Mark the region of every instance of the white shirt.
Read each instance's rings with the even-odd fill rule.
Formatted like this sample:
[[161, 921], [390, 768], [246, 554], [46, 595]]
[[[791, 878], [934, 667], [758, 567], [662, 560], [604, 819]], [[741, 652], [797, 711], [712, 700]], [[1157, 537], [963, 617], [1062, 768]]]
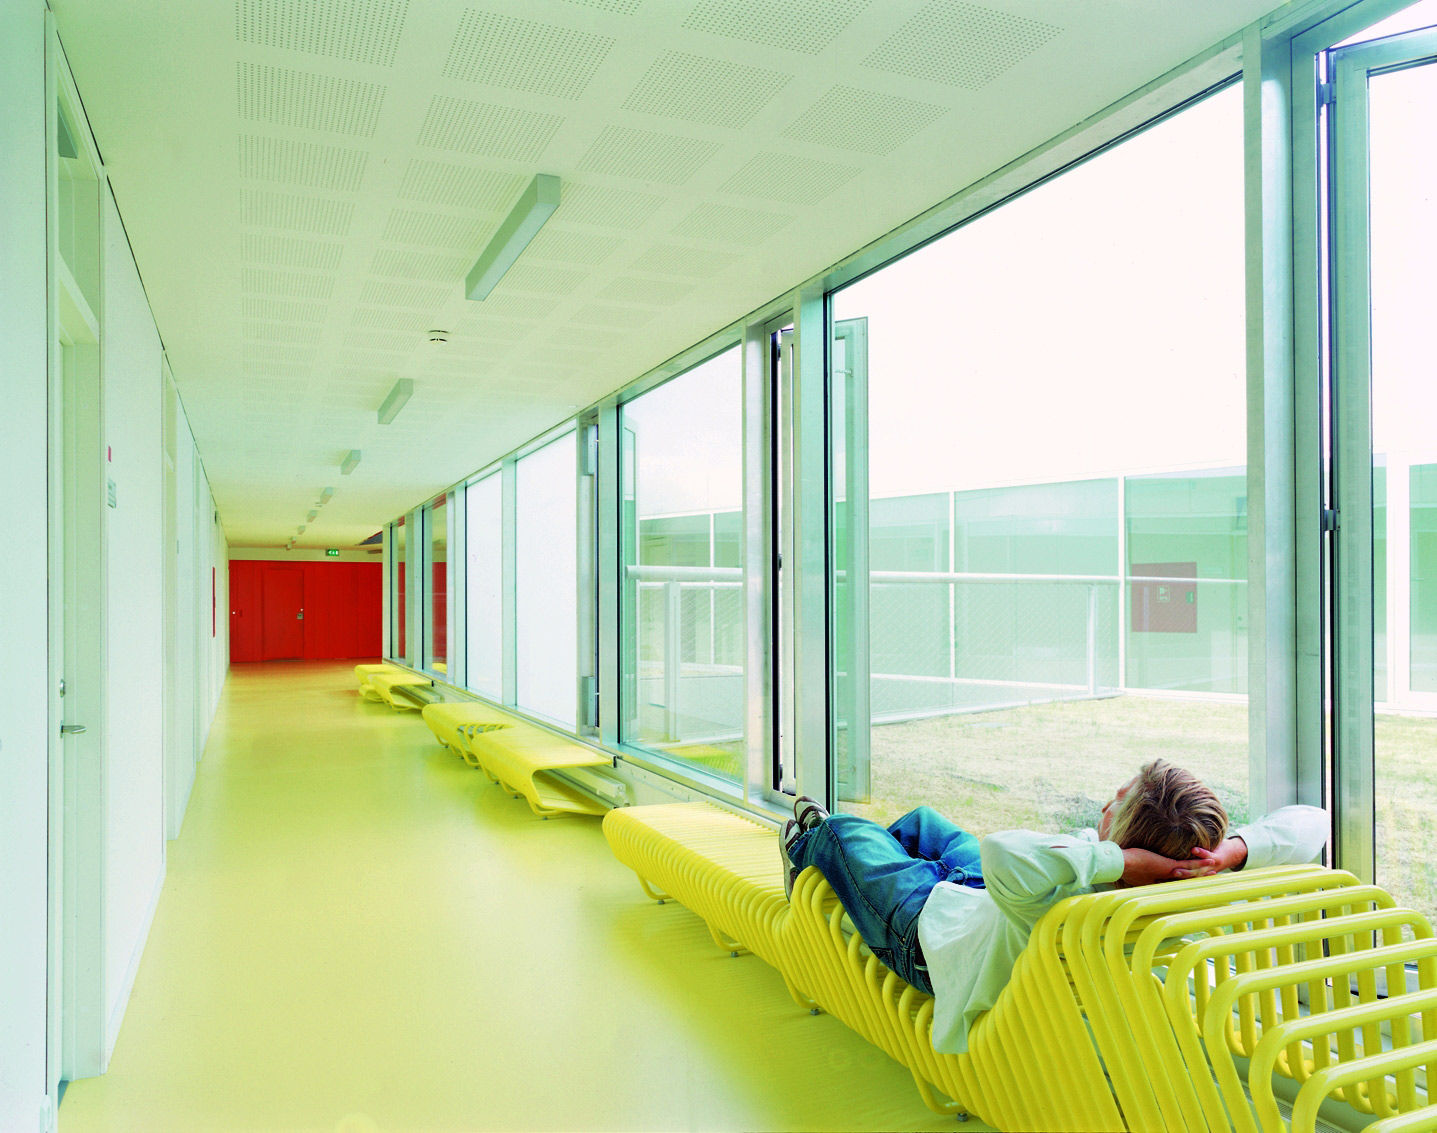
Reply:
[[[1100, 841], [1095, 830], [1087, 829], [1070, 836], [1018, 830], [995, 833], [982, 840], [981, 853], [986, 890], [940, 882], [929, 896], [918, 919], [918, 934], [935, 992], [932, 1038], [936, 1051], [954, 1053], [966, 1052], [968, 1032], [976, 1017], [993, 1006], [1005, 985], [1034, 925], [1050, 907], [1065, 898], [1110, 887], [1123, 876], [1123, 852], [1116, 843]], [[1316, 807], [1290, 806], [1227, 833], [1247, 844], [1247, 868], [1314, 861], [1321, 854], [1330, 832], [1326, 812]]]

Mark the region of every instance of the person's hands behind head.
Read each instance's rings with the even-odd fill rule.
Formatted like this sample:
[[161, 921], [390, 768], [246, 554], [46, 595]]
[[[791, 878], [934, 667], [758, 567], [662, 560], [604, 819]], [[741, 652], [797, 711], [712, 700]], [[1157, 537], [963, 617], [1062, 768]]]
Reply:
[[1136, 886], [1193, 877], [1213, 875], [1220, 868], [1213, 856], [1202, 850], [1202, 855], [1183, 860], [1175, 860], [1147, 850], [1138, 848], [1124, 848], [1123, 852], [1124, 868], [1120, 883], [1125, 886]]
[[1247, 850], [1245, 841], [1239, 837], [1230, 837], [1223, 840], [1213, 852], [1200, 847], [1193, 849], [1194, 856], [1213, 863], [1217, 871], [1241, 869], [1246, 862]]

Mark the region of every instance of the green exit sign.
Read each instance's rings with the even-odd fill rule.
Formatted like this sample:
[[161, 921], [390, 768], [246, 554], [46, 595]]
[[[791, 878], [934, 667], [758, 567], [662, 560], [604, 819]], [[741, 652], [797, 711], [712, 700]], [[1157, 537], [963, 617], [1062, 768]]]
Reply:
[[331, 548], [326, 550], [326, 555], [329, 557], [339, 557], [340, 553], [339, 549]]

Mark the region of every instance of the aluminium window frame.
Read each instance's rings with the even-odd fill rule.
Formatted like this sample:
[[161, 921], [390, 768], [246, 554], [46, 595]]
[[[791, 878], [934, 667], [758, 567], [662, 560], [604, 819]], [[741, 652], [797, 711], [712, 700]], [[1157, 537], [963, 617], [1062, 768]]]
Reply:
[[[1302, 124], [1293, 61], [1300, 58], [1302, 37], [1335, 12], [1356, 29], [1406, 5], [1394, 0], [1364, 0], [1363, 5], [1323, 0], [1272, 14], [1210, 48], [966, 188], [803, 283], [648, 371], [495, 463], [506, 475], [506, 704], [513, 705], [513, 464], [524, 455], [583, 420], [594, 422], [599, 436], [595, 542], [597, 593], [588, 596], [598, 637], [600, 716], [594, 741], [636, 767], [672, 779], [673, 772], [620, 743], [617, 731], [619, 600], [617, 407], [741, 338], [747, 358], [770, 319], [795, 310], [802, 373], [827, 353], [828, 297], [834, 291], [1175, 113], [1238, 75], [1242, 76], [1247, 164], [1247, 244], [1250, 544], [1250, 756], [1254, 805], [1265, 808], [1291, 801], [1321, 801], [1322, 767], [1320, 616], [1321, 555], [1310, 504], [1318, 482], [1316, 407], [1304, 365], [1307, 270], [1295, 199], [1302, 182]], [[822, 571], [810, 561], [800, 585], [813, 584], [799, 602], [804, 626], [817, 608], [823, 610], [823, 633], [801, 633], [806, 652], [802, 673], [823, 659], [822, 698], [802, 705], [802, 728], [823, 731], [819, 751], [830, 750], [830, 572], [824, 543]], [[741, 801], [686, 771], [679, 784], [772, 814], [774, 798], [747, 788]], [[827, 529], [827, 514], [803, 521], [802, 540]], [[803, 331], [826, 335], [822, 351], [802, 350]], [[765, 711], [761, 697], [750, 697], [748, 732]], [[814, 785], [805, 767], [801, 780], [806, 791]], [[828, 382], [825, 362], [815, 365]], [[756, 639], [754, 619], [745, 628]], [[832, 783], [827, 768], [818, 779]], [[832, 493], [825, 488], [824, 513]]]

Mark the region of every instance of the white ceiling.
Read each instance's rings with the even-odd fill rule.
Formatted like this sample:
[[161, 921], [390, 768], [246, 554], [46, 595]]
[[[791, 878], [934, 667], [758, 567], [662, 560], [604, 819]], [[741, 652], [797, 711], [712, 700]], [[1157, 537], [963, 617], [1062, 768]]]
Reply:
[[[327, 484], [337, 492], [298, 542], [316, 547], [354, 544], [380, 524], [1266, 13], [1270, 0], [656, 0], [51, 0], [231, 545], [260, 546], [287, 542]], [[463, 299], [463, 275], [535, 172], [562, 178], [562, 205], [485, 303]], [[391, 426], [377, 425], [376, 410], [398, 377], [414, 379], [414, 397]], [[350, 448], [364, 453], [357, 471], [341, 477], [338, 465]], [[431, 348], [424, 333], [435, 326], [453, 332], [447, 348]]]

